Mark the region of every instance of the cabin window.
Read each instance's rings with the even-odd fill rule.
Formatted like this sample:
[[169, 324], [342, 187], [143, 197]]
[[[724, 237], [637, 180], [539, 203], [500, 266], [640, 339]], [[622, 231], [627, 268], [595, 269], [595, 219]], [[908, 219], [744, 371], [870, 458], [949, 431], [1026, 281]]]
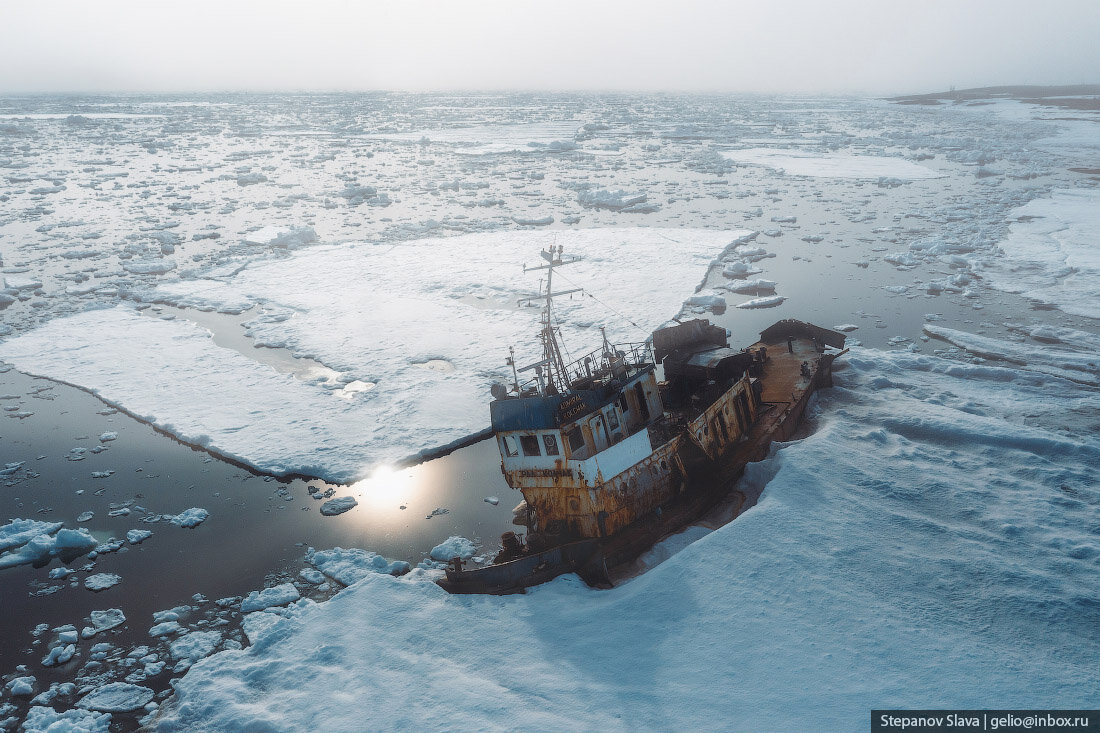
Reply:
[[607, 415], [609, 428], [613, 431], [619, 429], [619, 420], [614, 407], [608, 411]]
[[554, 456], [559, 455], [559, 450], [557, 441], [555, 436], [551, 434], [545, 434], [543, 437], [543, 442], [545, 450], [545, 455], [550, 456]]
[[539, 446], [538, 436], [532, 435], [524, 435], [519, 437], [524, 456], [540, 456], [541, 454]]
[[622, 393], [619, 398], [618, 403], [621, 410], [624, 414], [628, 411], [628, 405], [625, 393]]
[[506, 456], [511, 457], [517, 456], [519, 452], [518, 446], [514, 436], [502, 436], [502, 443]]
[[584, 437], [580, 426], [576, 426], [565, 435], [571, 453], [576, 453], [582, 451], [585, 447]]

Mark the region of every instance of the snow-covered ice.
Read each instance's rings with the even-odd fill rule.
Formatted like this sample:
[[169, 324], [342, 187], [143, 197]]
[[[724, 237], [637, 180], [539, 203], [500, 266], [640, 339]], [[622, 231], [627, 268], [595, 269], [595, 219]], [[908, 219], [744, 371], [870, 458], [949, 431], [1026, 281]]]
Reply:
[[299, 571], [299, 576], [305, 581], [314, 585], [319, 585], [325, 582], [325, 576], [317, 570], [310, 568], [304, 568]]
[[1071, 381], [1100, 386], [1100, 338], [1083, 335], [1080, 341], [1062, 348], [1033, 348], [1026, 345], [926, 323], [923, 328], [926, 334], [941, 339], [979, 356], [1025, 366], [1032, 370], [1049, 373]]
[[[580, 295], [561, 302], [565, 344], [576, 352], [598, 344], [601, 324], [614, 339], [640, 340], [692, 296], [772, 295], [746, 280], [761, 270], [782, 283], [782, 315], [840, 324], [919, 354], [853, 350], [817, 416], [818, 433], [750, 468], [745, 481], [767, 485], [761, 504], [716, 533], [696, 527], [646, 553], [650, 573], [607, 593], [593, 593], [566, 577], [517, 599], [452, 598], [425, 582], [436, 574], [362, 550], [321, 550], [310, 559], [348, 589], [326, 604], [304, 600], [248, 614], [241, 627], [255, 647], [200, 662], [180, 686], [182, 704], [165, 727], [431, 728], [462, 719], [477, 727], [652, 729], [851, 729], [863, 726], [870, 706], [1091, 705], [1097, 681], [1095, 494], [1097, 341], [1085, 319], [1096, 318], [1096, 122], [1017, 102], [913, 108], [869, 100], [623, 98], [394, 94], [361, 99], [299, 95], [258, 101], [187, 99], [198, 113], [175, 118], [165, 100], [6, 99], [0, 183], [0, 359], [83, 386], [178, 436], [269, 471], [351, 478], [483, 428], [490, 383], [512, 378], [503, 360], [514, 343], [521, 364], [535, 360], [538, 309], [516, 306], [539, 282], [518, 267], [551, 243], [588, 259], [554, 274], [557, 287], [586, 286], [619, 315]], [[166, 635], [144, 641], [161, 648], [191, 628], [205, 630], [178, 649], [174, 677], [207, 652], [240, 646], [223, 622], [236, 617], [239, 595], [216, 602], [218, 620], [190, 618], [205, 601], [153, 616]], [[42, 625], [29, 660], [108, 662], [118, 648], [80, 643], [75, 627]], [[34, 698], [25, 728], [106, 727], [109, 716], [78, 710], [60, 716], [46, 708], [76, 699], [53, 684]], [[113, 493], [124, 483], [96, 460], [116, 428], [110, 420], [91, 426], [67, 456]], [[45, 523], [0, 552], [48, 563], [62, 527]], [[164, 672], [164, 654], [138, 648], [128, 683]], [[72, 509], [93, 527], [136, 506], [89, 504]], [[16, 453], [0, 459], [4, 483], [25, 481], [35, 463]], [[11, 394], [5, 424], [35, 427], [31, 403]], [[64, 581], [68, 568], [16, 570], [78, 588], [91, 563]], [[725, 229], [760, 222], [771, 252]], [[95, 613], [83, 637], [126, 620], [116, 609]], [[922, 336], [914, 313], [944, 312]], [[319, 368], [287, 368], [290, 353], [320, 362]], [[86, 667], [81, 693], [109, 681]], [[727, 320], [769, 319], [769, 311], [741, 310]], [[306, 569], [300, 579], [331, 589], [320, 570]], [[124, 547], [114, 538], [94, 546], [95, 555]], [[0, 545], [23, 530], [0, 526]], [[150, 103], [160, 115], [132, 114]]]
[[[147, 318], [124, 306], [60, 318], [22, 336], [0, 343], [0, 356], [26, 371], [78, 384], [183, 439], [280, 475], [297, 472], [346, 481], [365, 475], [374, 464], [398, 460], [459, 439], [486, 427], [490, 382], [511, 379], [504, 362], [509, 345], [516, 345], [518, 359], [536, 359], [538, 308], [516, 308], [516, 299], [537, 290], [538, 277], [523, 275], [521, 264], [535, 260], [540, 249], [556, 244], [582, 260], [561, 270], [560, 279], [573, 287], [589, 287], [618, 313], [582, 299], [560, 299], [557, 308], [565, 343], [578, 350], [597, 346], [602, 325], [614, 340], [639, 341], [680, 309], [684, 295], [694, 291], [709, 262], [733, 239], [752, 233], [747, 230], [616, 228], [554, 232], [518, 231], [415, 240], [387, 248], [364, 242], [294, 251], [289, 258], [250, 265], [228, 279], [237, 293], [267, 305], [268, 315], [252, 319], [249, 331], [257, 344], [281, 345], [323, 363], [345, 377], [377, 384], [349, 400], [334, 399], [331, 390], [279, 373], [239, 352], [216, 345], [206, 330], [190, 323]], [[430, 360], [446, 361], [455, 369], [435, 372], [417, 365]], [[655, 271], [662, 272], [662, 288], [651, 288]], [[618, 312], [647, 329], [638, 332]]]
[[[349, 589], [260, 633], [251, 648], [220, 653], [194, 667], [177, 685], [178, 702], [165, 711], [161, 731], [267, 725], [345, 730], [398, 727], [441, 730], [459, 720], [469, 728], [569, 729], [582, 719], [587, 727], [606, 729], [844, 730], [865, 726], [867, 710], [877, 706], [940, 707], [1090, 707], [1097, 684], [1099, 549], [1087, 525], [1097, 493], [1090, 466], [1100, 460], [1100, 442], [1086, 423], [1066, 426], [1067, 411], [1100, 408], [1094, 390], [1024, 369], [971, 365], [908, 352], [878, 352], [855, 348], [836, 374], [837, 388], [821, 394], [817, 432], [750, 466], [743, 481], [768, 485], [759, 504], [733, 522], [696, 540], [638, 578], [610, 591], [590, 590], [570, 575], [519, 597], [452, 596], [414, 573], [407, 580], [369, 573]], [[369, 695], [380, 687], [421, 692], [416, 696], [374, 696], [368, 708], [339, 701]]]

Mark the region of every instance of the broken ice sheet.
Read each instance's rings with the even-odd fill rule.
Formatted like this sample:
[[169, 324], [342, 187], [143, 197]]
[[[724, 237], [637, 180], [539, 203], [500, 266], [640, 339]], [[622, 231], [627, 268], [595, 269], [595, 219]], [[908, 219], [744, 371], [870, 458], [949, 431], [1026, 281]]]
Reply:
[[[560, 270], [561, 286], [596, 288], [614, 312], [579, 294], [555, 301], [565, 344], [579, 354], [600, 344], [599, 325], [616, 341], [643, 341], [656, 326], [675, 315], [714, 257], [749, 230], [622, 228], [554, 232], [518, 231], [416, 240], [389, 248], [363, 243], [312, 247], [279, 260], [255, 264], [227, 278], [226, 284], [240, 295], [287, 311], [288, 318], [255, 318], [249, 332], [259, 342], [279, 344], [376, 387], [335, 399], [331, 390], [278, 373], [238, 352], [215, 345], [209, 332], [190, 323], [146, 318], [124, 306], [61, 318], [0, 345], [0, 356], [27, 370], [81, 385], [181, 438], [277, 474], [299, 472], [339, 482], [362, 477], [374, 464], [396, 461], [476, 432], [486, 426], [490, 383], [512, 378], [504, 363], [512, 344], [519, 360], [536, 361], [539, 308], [516, 308], [517, 298], [537, 291], [538, 276], [523, 274], [522, 263], [535, 264], [540, 250], [556, 244], [583, 260]], [[419, 365], [439, 360], [454, 366], [453, 371], [437, 371]], [[198, 280], [194, 297], [208, 291], [208, 281]], [[479, 294], [489, 296], [475, 305], [462, 299]], [[662, 288], [653, 288], [653, 272], [661, 272]], [[219, 288], [216, 303], [223, 304], [224, 290]]]

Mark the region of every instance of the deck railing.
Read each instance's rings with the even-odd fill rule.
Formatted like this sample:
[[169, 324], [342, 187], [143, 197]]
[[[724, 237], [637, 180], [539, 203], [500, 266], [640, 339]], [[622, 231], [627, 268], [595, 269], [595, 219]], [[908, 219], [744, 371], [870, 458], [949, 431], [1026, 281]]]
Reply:
[[[565, 368], [565, 380], [570, 387], [578, 383], [597, 380], [609, 375], [622, 376], [631, 370], [653, 364], [649, 342], [631, 342], [633, 343], [611, 344], [606, 351], [602, 346], [567, 364]], [[538, 388], [538, 377], [527, 380], [520, 385], [520, 395]], [[615, 374], [622, 369], [622, 375]]]

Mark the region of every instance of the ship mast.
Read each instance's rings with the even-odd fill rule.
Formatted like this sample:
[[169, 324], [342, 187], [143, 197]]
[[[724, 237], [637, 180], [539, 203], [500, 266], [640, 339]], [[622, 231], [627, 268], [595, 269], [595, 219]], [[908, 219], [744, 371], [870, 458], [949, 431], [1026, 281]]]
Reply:
[[557, 337], [557, 328], [554, 324], [552, 299], [557, 296], [580, 292], [583, 288], [575, 288], [556, 292], [552, 291], [552, 280], [555, 267], [575, 262], [576, 258], [562, 259], [563, 246], [552, 246], [540, 254], [547, 264], [528, 267], [524, 265], [524, 272], [543, 269], [547, 270], [545, 291], [541, 290], [537, 298], [523, 298], [520, 302], [530, 302], [537, 299], [545, 300], [540, 338], [543, 345], [543, 361], [526, 367], [522, 371], [535, 367], [537, 376], [545, 365], [547, 379], [546, 384], [539, 378], [540, 390], [545, 395], [552, 386], [559, 394], [569, 389], [569, 381], [565, 363]]

